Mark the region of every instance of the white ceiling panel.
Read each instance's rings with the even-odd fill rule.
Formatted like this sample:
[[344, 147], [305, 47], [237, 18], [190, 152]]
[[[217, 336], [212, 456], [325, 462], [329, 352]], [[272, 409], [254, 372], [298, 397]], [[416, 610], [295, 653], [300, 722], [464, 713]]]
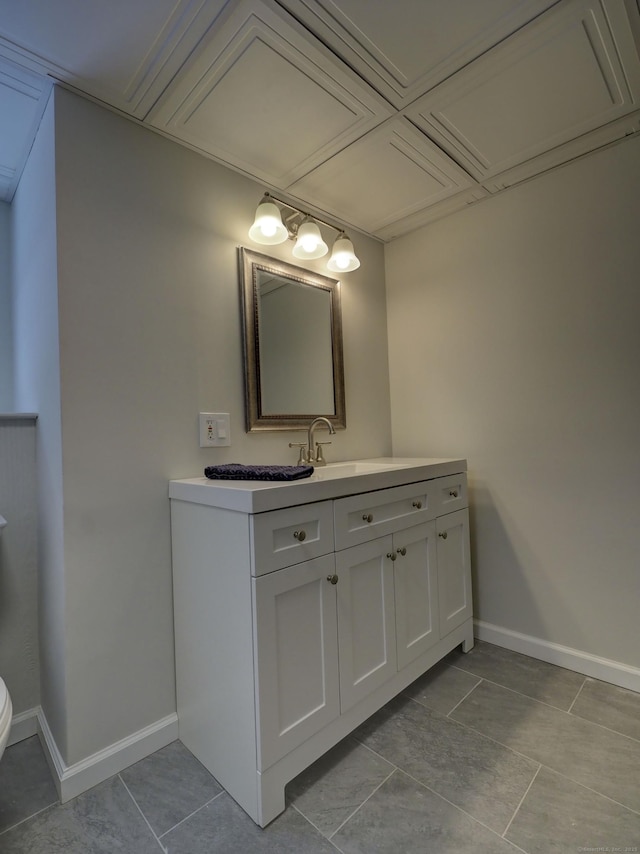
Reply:
[[402, 117], [396, 117], [339, 153], [287, 189], [296, 196], [310, 201], [316, 206], [376, 234], [385, 227], [430, 205], [436, 204], [469, 187], [474, 183], [466, 173], [458, 167], [421, 133]]
[[3, 123], [0, 135], [0, 200], [10, 200], [29, 152], [31, 143], [41, 117], [50, 88], [50, 84], [40, 76], [5, 59], [0, 58], [0, 116], [9, 115], [13, 118], [10, 123]]
[[172, 139], [258, 180], [267, 190], [289, 193], [303, 206], [386, 241], [579, 156], [640, 132], [640, 12], [638, 0], [0, 0], [0, 198], [11, 202], [54, 79], [112, 107]]
[[558, 0], [449, 0], [407, 0], [403, 3], [366, 0], [281, 0], [282, 4], [303, 21], [338, 54], [370, 81], [397, 109], [406, 105], [545, 10]]
[[398, 219], [377, 231], [375, 236], [386, 242], [415, 230], [430, 223], [463, 209], [489, 196], [488, 192], [481, 186], [475, 185], [471, 188], [455, 194], [438, 202], [432, 203], [405, 217]]
[[[59, 3], [48, 0], [0, 0], [0, 24], [2, 35], [6, 40], [21, 47], [34, 61], [48, 68], [53, 76], [137, 116], [138, 103], [198, 10], [204, 5], [202, 0], [68, 0]], [[225, 0], [208, 0], [209, 14], [213, 18], [224, 5]]]
[[158, 129], [175, 134], [188, 143], [243, 171], [258, 177], [271, 185], [282, 187], [304, 174], [385, 119], [392, 111], [383, 100], [337, 62], [330, 52], [308, 40], [295, 22], [288, 19], [275, 3], [257, 0], [242, 0], [232, 6], [216, 28], [210, 31], [186, 62], [178, 78], [169, 86], [147, 119]]
[[482, 185], [491, 193], [495, 193], [549, 170], [559, 165], [640, 132], [640, 110], [636, 110], [618, 119], [557, 147], [519, 165], [483, 180]]
[[420, 99], [406, 110], [406, 115], [435, 140], [479, 180], [494, 176], [610, 122], [632, 110], [640, 94], [640, 68], [622, 3], [593, 0], [573, 0], [556, 7]]

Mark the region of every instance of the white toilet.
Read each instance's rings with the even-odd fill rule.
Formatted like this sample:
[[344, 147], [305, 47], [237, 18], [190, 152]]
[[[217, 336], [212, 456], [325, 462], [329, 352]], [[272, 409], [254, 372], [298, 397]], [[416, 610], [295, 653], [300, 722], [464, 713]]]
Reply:
[[[9, 693], [3, 680], [0, 677], [0, 758], [1, 758], [8, 740], [12, 717], [12, 705]], [[0, 536], [7, 523], [4, 518], [0, 515]]]

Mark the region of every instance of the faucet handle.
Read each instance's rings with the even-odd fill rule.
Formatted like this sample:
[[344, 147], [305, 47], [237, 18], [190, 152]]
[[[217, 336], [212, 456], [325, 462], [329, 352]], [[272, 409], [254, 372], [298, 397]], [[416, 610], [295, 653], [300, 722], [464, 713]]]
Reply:
[[330, 440], [326, 442], [316, 442], [316, 456], [314, 461], [316, 465], [325, 465], [326, 461], [323, 455], [322, 446], [332, 444]]
[[309, 462], [308, 457], [308, 451], [306, 443], [295, 443], [289, 442], [289, 448], [299, 447], [300, 451], [298, 460], [297, 465], [305, 465]]

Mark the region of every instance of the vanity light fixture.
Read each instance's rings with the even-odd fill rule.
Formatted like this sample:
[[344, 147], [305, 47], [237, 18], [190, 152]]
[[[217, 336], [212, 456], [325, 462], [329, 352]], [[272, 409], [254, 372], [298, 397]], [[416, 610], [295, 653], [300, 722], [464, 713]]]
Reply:
[[[328, 269], [333, 272], [342, 273], [357, 269], [360, 265], [351, 241], [342, 230], [283, 201], [265, 193], [257, 208], [254, 222], [248, 233], [251, 240], [262, 245], [274, 245], [282, 243], [288, 239], [295, 241], [292, 253], [294, 257], [303, 260], [317, 259], [327, 254], [329, 250], [320, 230], [320, 224], [338, 233], [334, 242], [331, 256], [327, 264]], [[281, 207], [291, 212], [285, 213], [284, 222]]]
[[249, 231], [249, 237], [256, 242], [265, 245], [274, 245], [279, 244], [288, 239], [289, 235], [287, 227], [283, 224], [279, 208], [270, 200], [268, 194], [265, 194], [256, 211], [255, 220]]
[[314, 259], [322, 257], [328, 253], [328, 247], [323, 239], [318, 225], [312, 218], [307, 216], [301, 223], [297, 229], [296, 240], [292, 253], [296, 258], [305, 259]]
[[352, 242], [342, 231], [336, 239], [334, 243], [331, 256], [327, 264], [328, 269], [333, 272], [349, 272], [355, 270], [360, 266], [360, 262], [355, 254]]

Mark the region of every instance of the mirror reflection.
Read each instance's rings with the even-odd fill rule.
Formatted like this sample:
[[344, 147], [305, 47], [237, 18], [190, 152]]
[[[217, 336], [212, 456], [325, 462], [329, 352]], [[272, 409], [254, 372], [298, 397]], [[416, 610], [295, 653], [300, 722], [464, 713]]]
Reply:
[[246, 249], [240, 249], [241, 280], [243, 299], [247, 430], [281, 430], [307, 426], [310, 419], [320, 415], [328, 417], [335, 427], [345, 427], [345, 415], [339, 282]]

